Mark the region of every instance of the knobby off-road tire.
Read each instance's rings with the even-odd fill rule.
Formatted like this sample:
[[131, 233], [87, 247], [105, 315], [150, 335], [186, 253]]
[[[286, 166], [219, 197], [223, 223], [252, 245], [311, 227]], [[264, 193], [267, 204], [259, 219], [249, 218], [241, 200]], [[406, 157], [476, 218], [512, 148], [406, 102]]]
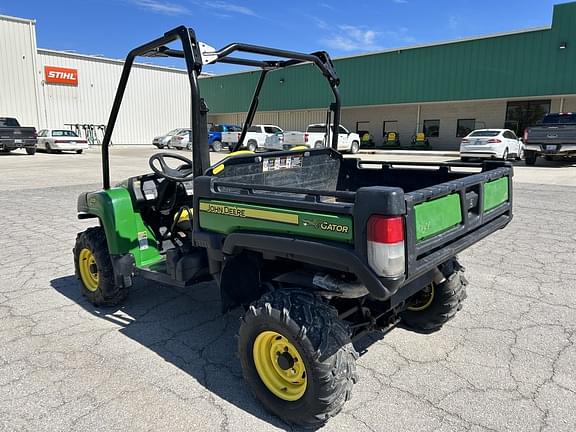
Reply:
[[[338, 319], [336, 309], [323, 302], [321, 298], [307, 291], [284, 289], [265, 294], [250, 306], [242, 320], [239, 333], [239, 355], [245, 379], [252, 391], [268, 410], [288, 422], [309, 428], [319, 427], [341, 410], [345, 402], [350, 399], [353, 385], [357, 380], [355, 361], [358, 356], [351, 342], [349, 328], [344, 322]], [[286, 357], [292, 358], [292, 371], [297, 373], [285, 387], [281, 378], [282, 358], [286, 367]], [[260, 373], [267, 361], [272, 378], [264, 372]]]
[[467, 296], [466, 291], [467, 280], [463, 275], [463, 270], [458, 261], [452, 260], [440, 267], [440, 270], [446, 279], [438, 284], [432, 283], [432, 285], [413, 297], [413, 303], [408, 309], [401, 313], [401, 318], [406, 327], [419, 332], [430, 333], [437, 331], [446, 323], [454, 317], [458, 311], [462, 309], [462, 303]]
[[114, 274], [104, 231], [101, 227], [92, 227], [77, 235], [76, 242], [74, 249], [74, 259], [76, 275], [80, 282], [82, 294], [93, 304], [97, 306], [112, 306], [121, 303], [126, 297], [128, 293], [128, 288], [117, 286], [114, 281]]

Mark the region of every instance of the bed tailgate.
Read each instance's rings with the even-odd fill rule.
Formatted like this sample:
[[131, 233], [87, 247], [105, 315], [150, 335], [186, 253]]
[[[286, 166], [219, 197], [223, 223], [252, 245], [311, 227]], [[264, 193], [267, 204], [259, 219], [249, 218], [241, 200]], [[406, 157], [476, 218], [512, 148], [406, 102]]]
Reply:
[[456, 180], [429, 187], [405, 194], [406, 204], [407, 276], [412, 279], [441, 263], [485, 237], [507, 225], [512, 220], [512, 166], [500, 166]]

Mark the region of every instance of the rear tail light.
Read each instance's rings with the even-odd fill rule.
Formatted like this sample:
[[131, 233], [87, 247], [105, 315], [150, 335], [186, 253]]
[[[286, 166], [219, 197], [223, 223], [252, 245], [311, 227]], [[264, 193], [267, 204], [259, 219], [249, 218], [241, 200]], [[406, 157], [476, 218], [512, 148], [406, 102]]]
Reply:
[[374, 215], [368, 220], [367, 231], [367, 248], [368, 262], [373, 271], [379, 276], [386, 277], [399, 277], [405, 273], [405, 239], [404, 218], [400, 216], [388, 217]]
[[499, 139], [490, 139], [486, 142], [489, 143], [500, 143], [503, 142]]
[[309, 134], [307, 133], [305, 133], [304, 136], [304, 143], [308, 143], [309, 138]]
[[54, 140], [54, 143], [58, 144], [59, 143], [66, 143], [69, 141], [63, 140]]
[[525, 129], [523, 134], [523, 138], [526, 143], [528, 136], [528, 129]]
[[237, 138], [238, 141], [240, 141], [241, 135], [241, 133], [238, 133]]
[[88, 142], [85, 140], [80, 140], [76, 142], [83, 144], [85, 144]]
[[465, 144], [469, 143], [469, 140], [467, 139], [462, 139], [461, 142], [461, 144]]

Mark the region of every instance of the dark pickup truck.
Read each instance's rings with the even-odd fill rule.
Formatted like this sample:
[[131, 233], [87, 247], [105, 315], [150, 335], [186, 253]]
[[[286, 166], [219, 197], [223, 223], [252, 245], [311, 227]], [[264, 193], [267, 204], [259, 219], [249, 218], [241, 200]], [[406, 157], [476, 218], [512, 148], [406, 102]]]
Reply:
[[6, 153], [16, 149], [24, 148], [29, 155], [35, 155], [37, 144], [37, 135], [35, 127], [21, 127], [17, 119], [9, 117], [0, 117], [0, 152]]
[[547, 160], [552, 160], [570, 157], [576, 157], [576, 113], [551, 113], [546, 115], [536, 126], [528, 128], [525, 133], [524, 139], [525, 145], [525, 161], [526, 165], [534, 165], [538, 156], [543, 157]]

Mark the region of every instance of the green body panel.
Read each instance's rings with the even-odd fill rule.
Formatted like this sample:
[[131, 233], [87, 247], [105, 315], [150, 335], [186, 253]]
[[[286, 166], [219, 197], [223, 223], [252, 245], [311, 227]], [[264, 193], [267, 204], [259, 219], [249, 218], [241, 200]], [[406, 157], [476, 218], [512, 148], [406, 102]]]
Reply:
[[484, 197], [483, 201], [484, 205], [484, 212], [488, 211], [498, 206], [503, 203], [508, 201], [509, 197], [509, 181], [508, 177], [503, 177], [496, 180], [491, 181], [484, 184]]
[[[334, 60], [334, 67], [341, 79], [340, 91], [344, 107], [392, 104], [539, 96], [546, 95], [567, 95], [576, 93], [576, 48], [576, 2], [555, 5], [551, 28], [442, 44], [432, 46], [390, 50], [385, 52]], [[324, 77], [312, 64], [304, 64], [269, 73], [259, 100], [259, 111], [267, 111], [324, 108], [333, 100]], [[247, 112], [258, 77], [258, 71], [200, 78], [201, 90], [212, 114]], [[566, 49], [558, 49], [562, 41], [568, 44]]]
[[200, 228], [224, 234], [241, 231], [259, 231], [271, 233], [294, 235], [319, 239], [351, 243], [353, 242], [353, 225], [351, 216], [310, 212], [224, 201], [206, 200], [200, 200]]
[[139, 212], [134, 210], [131, 198], [127, 189], [122, 187], [116, 187], [106, 190], [91, 193], [87, 195], [88, 213], [98, 216], [105, 231], [110, 255], [120, 255], [131, 253], [134, 257], [135, 262], [138, 267], [150, 265], [163, 259], [159, 254], [156, 240], [154, 235], [144, 223]]
[[415, 205], [416, 240], [421, 241], [441, 233], [461, 223], [462, 221], [462, 214], [459, 194], [452, 194], [447, 196], [419, 204]]

